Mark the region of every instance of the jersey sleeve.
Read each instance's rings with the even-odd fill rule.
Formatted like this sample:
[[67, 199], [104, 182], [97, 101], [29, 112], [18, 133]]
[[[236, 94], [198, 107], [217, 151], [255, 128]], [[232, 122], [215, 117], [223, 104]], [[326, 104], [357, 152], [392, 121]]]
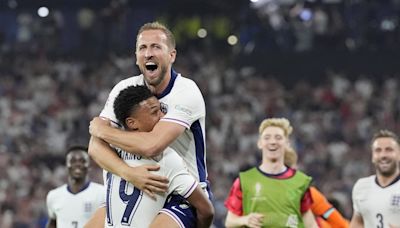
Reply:
[[166, 167], [167, 171], [166, 175], [170, 181], [169, 190], [169, 194], [173, 192], [177, 193], [185, 198], [188, 198], [199, 184], [191, 174], [190, 175], [182, 159], [175, 151], [170, 148], [166, 148], [168, 149], [163, 153], [167, 153], [167, 157], [164, 159], [163, 166], [161, 163], [161, 167]]
[[322, 193], [312, 186], [310, 189], [311, 195], [313, 202], [311, 206], [312, 213], [318, 216], [322, 216], [329, 211], [333, 207], [327, 200]]
[[359, 195], [359, 187], [360, 181], [358, 180], [355, 184], [352, 191], [353, 210], [353, 213], [360, 213], [360, 208], [358, 204], [358, 201], [356, 200], [358, 195]]
[[313, 201], [310, 190], [310, 188], [308, 188], [303, 196], [302, 200], [301, 201], [301, 205], [300, 209], [301, 213], [305, 213], [306, 211], [310, 210], [312, 205]]
[[97, 202], [99, 202], [99, 206], [97, 207], [102, 207], [106, 206], [106, 189], [104, 185], [100, 185], [99, 183], [98, 187], [99, 186], [97, 190]]
[[51, 191], [47, 194], [46, 200], [46, 204], [49, 218], [52, 219], [56, 219], [56, 216], [55, 211], [53, 206], [54, 200], [54, 193], [55, 192]]
[[173, 99], [169, 99], [168, 110], [167, 114], [160, 121], [164, 121], [173, 122], [179, 124], [189, 129], [194, 122], [202, 117], [205, 117], [205, 103], [202, 95], [199, 89], [195, 83], [190, 80], [185, 87], [181, 87], [174, 92]]
[[242, 193], [240, 185], [240, 180], [238, 177], [234, 182], [231, 188], [228, 196], [226, 200], [225, 201], [225, 206], [228, 210], [236, 215], [241, 216], [243, 215], [242, 198]]

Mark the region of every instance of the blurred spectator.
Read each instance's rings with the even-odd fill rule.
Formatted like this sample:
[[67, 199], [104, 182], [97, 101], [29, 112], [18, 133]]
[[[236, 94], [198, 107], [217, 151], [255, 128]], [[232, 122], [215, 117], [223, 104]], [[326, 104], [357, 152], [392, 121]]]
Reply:
[[[221, 227], [226, 213], [223, 203], [228, 188], [239, 171], [255, 165], [260, 159], [255, 147], [257, 138], [257, 122], [268, 117], [287, 117], [297, 129], [291, 140], [300, 157], [299, 168], [312, 176], [315, 184], [325, 195], [334, 197], [343, 205], [350, 205], [350, 193], [355, 180], [371, 173], [370, 157], [366, 153], [371, 132], [384, 127], [396, 132], [400, 130], [399, 70], [393, 74], [373, 73], [359, 74], [344, 68], [339, 71], [327, 69], [325, 74], [317, 74], [316, 80], [309, 80], [312, 76], [299, 74], [299, 68], [283, 63], [288, 70], [290, 78], [242, 63], [260, 61], [266, 68], [269, 60], [261, 57], [256, 53], [269, 54], [271, 60], [276, 59], [276, 53], [283, 52], [286, 57], [305, 58], [309, 55], [296, 55], [296, 51], [325, 51], [326, 56], [337, 50], [364, 51], [387, 49], [398, 51], [400, 40], [398, 25], [400, 6], [399, 0], [371, 1], [308, 1], [304, 5], [282, 0], [265, 2], [256, 6], [233, 7], [243, 1], [228, 2], [233, 12], [228, 12], [219, 4], [204, 3], [213, 13], [203, 10], [196, 19], [206, 29], [212, 18], [218, 16], [227, 28], [241, 33], [239, 45], [232, 51], [221, 44], [221, 39], [213, 33], [203, 39], [187, 35], [176, 63], [177, 70], [192, 76], [202, 91], [207, 104], [207, 148], [209, 175], [215, 197], [216, 218], [215, 225]], [[45, 195], [51, 189], [65, 182], [62, 148], [71, 144], [84, 144], [88, 142], [88, 124], [90, 119], [99, 112], [112, 85], [121, 79], [137, 73], [132, 55], [135, 30], [145, 20], [153, 20], [156, 13], [143, 6], [133, 6], [127, 1], [119, 0], [86, 7], [61, 8], [50, 12], [50, 18], [40, 18], [21, 6], [14, 11], [0, 11], [0, 126], [0, 192], [0, 227], [41, 227], [45, 218]], [[193, 13], [172, 7], [167, 15], [161, 14], [166, 21], [174, 21], [173, 15], [183, 21]], [[372, 65], [378, 69], [386, 69], [383, 61], [364, 64], [363, 69]], [[92, 177], [101, 182], [100, 169], [93, 169]], [[343, 212], [349, 219], [351, 207], [344, 207]], [[300, 67], [316, 69], [319, 62]], [[345, 64], [346, 59], [333, 59], [334, 63]], [[306, 12], [301, 21], [300, 14]]]

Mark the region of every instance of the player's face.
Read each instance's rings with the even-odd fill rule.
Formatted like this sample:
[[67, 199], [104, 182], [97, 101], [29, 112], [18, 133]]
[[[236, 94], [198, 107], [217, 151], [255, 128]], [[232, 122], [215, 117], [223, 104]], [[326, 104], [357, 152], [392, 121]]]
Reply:
[[165, 86], [168, 84], [169, 78], [165, 78], [170, 72], [172, 64], [175, 60], [176, 54], [176, 50], [169, 47], [167, 37], [161, 30], [148, 30], [143, 32], [137, 37], [136, 52], [136, 63], [143, 74], [147, 84], [151, 86], [156, 88]]
[[89, 156], [86, 152], [78, 150], [77, 151], [73, 151], [68, 154], [66, 158], [66, 164], [70, 176], [75, 179], [81, 179], [86, 178], [88, 171], [90, 162], [89, 161]]
[[263, 152], [263, 156], [267, 156], [265, 158], [274, 162], [278, 161], [279, 160], [283, 161], [284, 153], [285, 150], [288, 145], [288, 141], [286, 135], [285, 137], [284, 131], [282, 128], [273, 126], [271, 126], [264, 129], [264, 130], [260, 136], [258, 142], [258, 146]]
[[160, 119], [162, 115], [162, 113], [160, 109], [160, 103], [156, 97], [151, 97], [146, 100], [141, 102], [140, 105], [136, 110], [133, 116], [132, 116], [135, 120], [134, 125], [135, 123], [134, 128], [142, 132], [149, 132], [153, 129], [155, 125]]
[[382, 138], [378, 138], [373, 142], [372, 147], [372, 161], [376, 169], [377, 173], [386, 176], [391, 176], [396, 173], [400, 159], [400, 150], [399, 146], [393, 138], [387, 137]]

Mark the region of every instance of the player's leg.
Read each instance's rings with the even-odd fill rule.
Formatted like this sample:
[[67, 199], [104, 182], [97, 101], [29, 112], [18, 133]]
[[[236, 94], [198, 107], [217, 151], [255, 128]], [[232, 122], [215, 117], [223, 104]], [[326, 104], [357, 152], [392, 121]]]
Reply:
[[105, 206], [97, 209], [90, 219], [85, 225], [84, 228], [104, 228], [105, 226], [106, 208]]
[[155, 217], [150, 226], [152, 228], [162, 227], [165, 228], [185, 228], [196, 227], [196, 214], [195, 209], [181, 196], [177, 195], [173, 195], [168, 198], [166, 203], [160, 213]]
[[150, 225], [149, 228], [157, 228], [161, 227], [166, 228], [180, 228], [181, 226], [170, 216], [164, 213], [159, 213], [154, 219]]

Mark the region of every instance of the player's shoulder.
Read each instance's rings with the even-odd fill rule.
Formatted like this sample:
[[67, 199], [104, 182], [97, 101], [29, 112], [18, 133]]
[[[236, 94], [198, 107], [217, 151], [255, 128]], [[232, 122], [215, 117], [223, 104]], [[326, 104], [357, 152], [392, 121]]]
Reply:
[[198, 87], [195, 81], [191, 79], [181, 75], [182, 74], [178, 74], [177, 79], [176, 77], [175, 83], [177, 88], [181, 88], [184, 89], [184, 88], [188, 89], [192, 89], [194, 88], [198, 89]]
[[370, 175], [372, 176], [365, 177], [358, 179], [354, 185], [354, 191], [359, 191], [361, 189], [365, 189], [376, 184], [375, 179], [376, 179], [376, 175]]
[[47, 193], [47, 196], [48, 198], [57, 197], [60, 195], [62, 195], [66, 193], [67, 191], [67, 184], [64, 184], [51, 190]]
[[115, 90], [117, 88], [121, 90], [129, 86], [136, 85], [143, 85], [144, 81], [142, 73], [141, 75], [132, 76], [127, 78], [123, 79], [117, 83], [114, 87]]
[[103, 190], [104, 189], [104, 185], [94, 182], [90, 182], [90, 188], [95, 188], [96, 189]]

